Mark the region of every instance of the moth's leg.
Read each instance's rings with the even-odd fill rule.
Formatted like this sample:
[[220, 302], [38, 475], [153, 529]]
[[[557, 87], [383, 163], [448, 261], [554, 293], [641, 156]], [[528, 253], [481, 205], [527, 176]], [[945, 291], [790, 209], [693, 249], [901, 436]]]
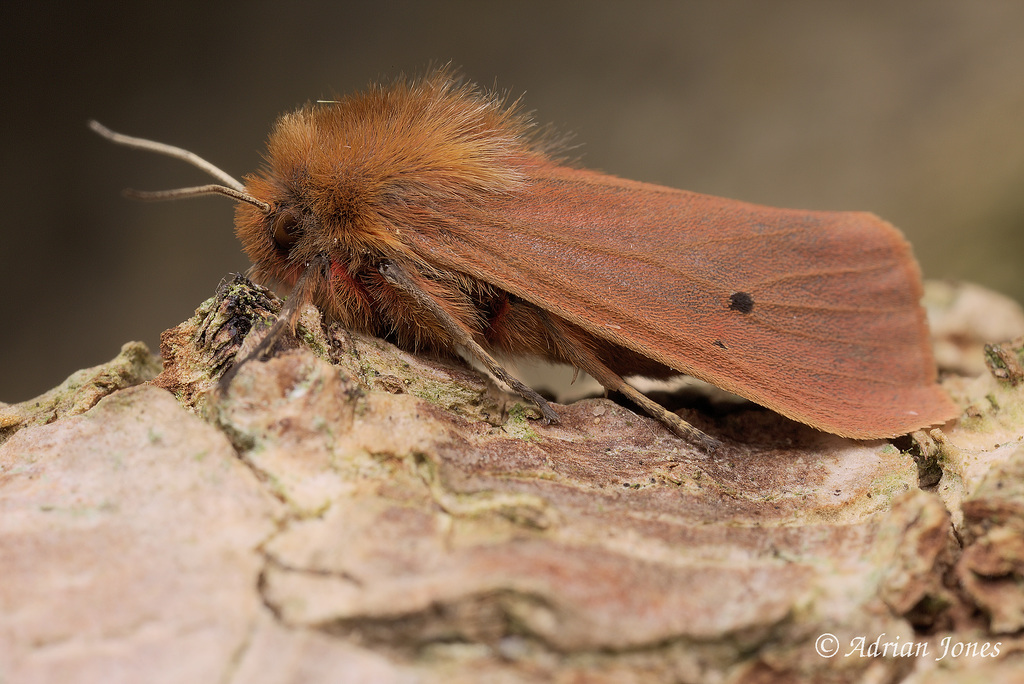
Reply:
[[329, 263], [326, 257], [320, 256], [310, 261], [296, 283], [274, 322], [259, 343], [239, 360], [236, 356], [235, 363], [219, 379], [217, 389], [221, 394], [225, 394], [235, 376], [242, 366], [252, 360], [262, 360], [268, 357], [275, 346], [289, 331], [294, 334], [302, 307], [310, 298], [310, 289], [318, 280], [317, 276], [321, 276]]
[[651, 416], [660, 421], [674, 433], [709, 452], [717, 450], [721, 445], [719, 441], [686, 422], [630, 385], [598, 359], [585, 342], [548, 313], [537, 310], [544, 323], [549, 335], [558, 346], [562, 356], [578, 368], [586, 372], [608, 390], [617, 391], [642, 408]]
[[498, 379], [524, 398], [535, 403], [548, 423], [558, 423], [560, 419], [545, 399], [529, 387], [509, 374], [486, 350], [473, 339], [472, 334], [439, 304], [430, 294], [426, 292], [394, 262], [385, 261], [377, 269], [388, 283], [413, 298], [418, 306], [430, 313], [435, 320], [456, 343], [464, 347]]
[[605, 367], [602, 367], [618, 385], [611, 386], [603, 379], [588, 368], [583, 369], [600, 381], [606, 388], [618, 391], [643, 409], [651, 416], [660, 421], [676, 434], [685, 439], [710, 451], [714, 451], [721, 446], [721, 442], [681, 419], [678, 415], [669, 411], [627, 383], [621, 378]]

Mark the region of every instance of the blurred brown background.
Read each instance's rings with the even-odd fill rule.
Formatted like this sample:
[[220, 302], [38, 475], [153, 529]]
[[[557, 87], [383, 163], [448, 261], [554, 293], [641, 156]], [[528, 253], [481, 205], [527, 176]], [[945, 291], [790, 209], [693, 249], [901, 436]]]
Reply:
[[156, 350], [160, 332], [186, 318], [227, 273], [248, 267], [232, 234], [232, 202], [216, 197], [177, 203], [145, 204], [122, 199], [121, 188], [166, 189], [208, 180], [180, 162], [112, 146], [89, 132], [84, 123], [94, 117], [116, 130], [188, 147], [238, 177], [258, 166], [266, 132], [275, 116], [305, 101], [362, 87], [372, 81], [449, 60], [474, 80], [522, 95], [539, 120], [573, 132], [585, 165], [626, 177], [783, 207], [872, 210], [898, 225], [914, 243], [926, 277], [971, 279], [1024, 300], [1024, 112], [1024, 3], [953, 1], [824, 3], [808, 1], [734, 2], [395, 2], [272, 2], [170, 3], [163, 11], [119, 3], [12, 3], [0, 11], [4, 66], [2, 246], [0, 250], [0, 401], [24, 400], [58, 383], [74, 370], [108, 360], [127, 340], [142, 339]]

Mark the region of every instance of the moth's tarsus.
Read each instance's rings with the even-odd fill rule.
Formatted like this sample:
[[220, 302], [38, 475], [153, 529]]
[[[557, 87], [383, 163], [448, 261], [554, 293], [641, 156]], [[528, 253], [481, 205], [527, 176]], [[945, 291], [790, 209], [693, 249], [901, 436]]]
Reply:
[[223, 375], [218, 383], [218, 391], [222, 394], [226, 392], [234, 377], [243, 365], [252, 360], [261, 360], [270, 356], [275, 346], [287, 332], [294, 331], [297, 325], [298, 316], [303, 306], [310, 298], [309, 288], [315, 285], [317, 278], [329, 264], [329, 258], [323, 255], [318, 255], [309, 261], [293, 287], [292, 291], [286, 300], [273, 324], [254, 349], [239, 360]]
[[288, 329], [288, 321], [280, 316], [270, 328], [253, 350], [240, 359], [236, 359], [230, 368], [223, 374], [218, 382], [217, 389], [219, 394], [226, 394], [235, 376], [242, 367], [247, 363], [254, 360], [263, 360], [268, 357], [277, 343]]
[[721, 442], [681, 419], [678, 415], [668, 410], [619, 378], [619, 385], [608, 388], [617, 391], [644, 410], [649, 415], [658, 420], [678, 436], [697, 446], [709, 452], [715, 452], [722, 446]]
[[576, 369], [580, 369], [588, 373], [607, 390], [620, 392], [652, 417], [658, 420], [677, 435], [708, 452], [713, 452], [721, 446], [720, 442], [687, 423], [676, 415], [631, 386], [619, 375], [613, 371], [594, 354], [588, 350], [588, 346], [581, 339], [571, 326], [542, 309], [535, 307], [535, 313], [543, 324], [548, 335], [564, 357], [570, 360]]
[[378, 269], [387, 282], [412, 298], [418, 306], [426, 310], [447, 333], [455, 343], [465, 348], [499, 380], [521, 396], [536, 404], [548, 424], [559, 423], [560, 419], [548, 402], [535, 391], [511, 375], [478, 343], [473, 339], [472, 334], [449, 313], [399, 266], [390, 260], [381, 263]]

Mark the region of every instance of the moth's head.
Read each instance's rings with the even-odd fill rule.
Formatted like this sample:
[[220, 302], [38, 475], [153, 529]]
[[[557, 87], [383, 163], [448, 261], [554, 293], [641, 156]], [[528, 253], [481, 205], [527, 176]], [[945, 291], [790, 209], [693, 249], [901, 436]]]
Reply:
[[319, 220], [300, 197], [288, 191], [287, 187], [270, 177], [255, 176], [246, 178], [246, 193], [261, 200], [268, 209], [249, 203], [237, 203], [235, 214], [235, 232], [252, 264], [255, 278], [276, 281], [289, 287], [293, 285], [310, 259], [324, 251], [319, 239], [322, 234]]
[[348, 110], [347, 102], [308, 106], [279, 118], [270, 134], [262, 170], [245, 178], [245, 191], [269, 206], [268, 212], [251, 203], [238, 203], [234, 229], [258, 275], [291, 285], [307, 262], [315, 258], [324, 258], [353, 275], [368, 262], [397, 255], [403, 249], [398, 239], [402, 218], [394, 215], [396, 203], [409, 205], [401, 197], [400, 183], [370, 151], [373, 146], [359, 136], [337, 130], [331, 116]]
[[[253, 265], [249, 275], [264, 282], [273, 281], [287, 286], [292, 293], [290, 300], [298, 302], [314, 301], [326, 306], [335, 319], [354, 325], [367, 317], [365, 302], [360, 303], [349, 288], [335, 288], [335, 281], [353, 283], [352, 274], [366, 265], [369, 243], [359, 239], [341, 239], [348, 235], [358, 235], [358, 231], [338, 230], [352, 222], [340, 219], [338, 213], [318, 199], [317, 189], [330, 187], [325, 178], [319, 184], [303, 182], [318, 157], [307, 153], [311, 146], [289, 147], [290, 170], [282, 174], [280, 164], [272, 164], [260, 175], [249, 177], [244, 184], [191, 152], [166, 144], [119, 134], [92, 120], [89, 125], [95, 132], [117, 144], [156, 152], [186, 161], [218, 179], [221, 183], [157, 192], [124, 191], [127, 195], [150, 200], [176, 199], [208, 194], [223, 194], [237, 201], [236, 230]], [[288, 316], [293, 319], [300, 307], [292, 305]], [[296, 127], [284, 127], [294, 132]]]

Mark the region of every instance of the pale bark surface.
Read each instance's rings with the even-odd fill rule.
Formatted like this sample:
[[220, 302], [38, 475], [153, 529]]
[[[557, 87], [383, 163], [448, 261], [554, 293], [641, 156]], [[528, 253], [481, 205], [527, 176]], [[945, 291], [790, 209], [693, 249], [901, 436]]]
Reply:
[[[749, 405], [688, 412], [684, 416], [726, 440], [724, 451], [702, 455], [655, 422], [603, 398], [558, 407], [559, 426], [532, 421], [533, 410], [473, 370], [423, 359], [322, 323], [308, 308], [295, 341], [268, 361], [246, 363], [220, 397], [211, 392], [256, 319], [271, 317], [275, 299], [234, 282], [164, 338], [164, 371], [153, 380], [155, 360], [137, 344], [31, 403], [0, 407], [0, 592], [0, 682], [289, 682], [591, 681], [596, 682], [893, 682], [1016, 681], [1024, 663], [1024, 395], [1021, 342], [992, 351], [988, 369], [981, 346], [1024, 334], [1024, 316], [1015, 304], [971, 287], [931, 287], [937, 350], [949, 391], [965, 410], [960, 421], [896, 443], [850, 441], [816, 432]], [[913, 646], [928, 655], [857, 657], [857, 638]], [[998, 655], [940, 658], [946, 639], [999, 647]], [[835, 657], [818, 655], [814, 644], [826, 632], [839, 640]]]

